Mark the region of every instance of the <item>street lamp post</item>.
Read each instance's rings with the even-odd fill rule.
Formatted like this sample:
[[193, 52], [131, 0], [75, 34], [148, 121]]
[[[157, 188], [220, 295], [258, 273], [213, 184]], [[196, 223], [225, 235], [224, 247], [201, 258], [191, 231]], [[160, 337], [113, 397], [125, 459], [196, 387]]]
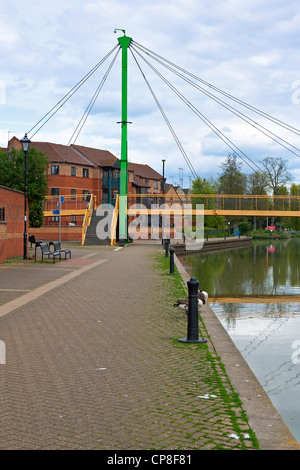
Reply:
[[27, 258], [27, 153], [30, 147], [31, 142], [28, 138], [26, 133], [22, 140], [21, 141], [22, 147], [24, 154], [24, 244], [24, 248], [23, 259], [26, 260]]
[[163, 165], [163, 194], [165, 194], [165, 179], [164, 175], [165, 171], [165, 159], [162, 159]]
[[[163, 167], [163, 195], [166, 195], [165, 194], [165, 159], [162, 159]], [[162, 219], [162, 245], [164, 242], [164, 230], [165, 218], [163, 214]], [[163, 203], [166, 203], [166, 199], [165, 196], [164, 196]]]

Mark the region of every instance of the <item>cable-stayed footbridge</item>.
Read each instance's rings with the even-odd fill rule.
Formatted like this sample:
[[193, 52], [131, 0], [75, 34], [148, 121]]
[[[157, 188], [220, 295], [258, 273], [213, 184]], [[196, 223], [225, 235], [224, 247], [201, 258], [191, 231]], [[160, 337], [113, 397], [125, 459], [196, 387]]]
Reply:
[[[132, 216], [132, 204], [140, 199], [140, 214], [149, 215], [149, 210], [158, 211], [157, 214], [164, 214], [165, 208], [151, 208], [151, 197], [156, 203], [173, 205], [175, 201], [175, 195], [172, 199], [167, 195], [158, 194], [136, 195], [128, 194], [128, 175], [127, 171], [128, 159], [127, 131], [128, 127], [128, 104], [127, 100], [128, 88], [128, 53], [129, 51], [143, 79], [178, 147], [180, 153], [187, 165], [194, 181], [199, 177], [195, 167], [199, 168], [198, 164], [194, 165], [180, 141], [145, 71], [146, 68], [155, 74], [187, 107], [206, 126], [239, 158], [254, 172], [267, 177], [266, 170], [252, 157], [248, 155], [228, 137], [228, 133], [224, 132], [205, 116], [202, 111], [185, 96], [178, 86], [174, 86], [165, 76], [161, 69], [184, 81], [185, 86], [189, 86], [238, 118], [280, 146], [292, 155], [300, 158], [300, 149], [295, 145], [294, 140], [288, 141], [286, 134], [291, 133], [294, 138], [300, 136], [300, 130], [222, 90], [147, 48], [126, 35], [125, 30], [114, 30], [122, 32], [117, 45], [32, 128], [28, 133], [32, 137], [45, 125], [110, 56], [114, 56], [71, 138], [69, 144], [75, 143], [91, 110], [111, 71], [118, 55], [121, 50], [122, 96], [121, 124], [120, 195], [118, 209], [119, 221], [120, 243], [124, 244], [127, 240], [125, 234], [128, 217]], [[190, 204], [191, 214], [195, 214], [197, 204], [203, 204], [204, 210], [204, 215], [275, 216], [299, 217], [299, 196], [236, 195], [198, 194], [177, 198], [176, 203], [183, 205]], [[284, 138], [272, 129], [267, 128], [265, 122], [269, 123], [284, 132]]]

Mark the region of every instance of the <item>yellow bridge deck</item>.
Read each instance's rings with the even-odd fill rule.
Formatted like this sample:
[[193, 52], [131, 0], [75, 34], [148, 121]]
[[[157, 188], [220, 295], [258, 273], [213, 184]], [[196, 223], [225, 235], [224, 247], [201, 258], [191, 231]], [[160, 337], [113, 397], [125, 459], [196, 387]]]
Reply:
[[[154, 194], [129, 194], [127, 197], [127, 214], [133, 216], [138, 214], [143, 215], [166, 215], [170, 214], [179, 215], [191, 215], [203, 214], [213, 216], [247, 216], [270, 217], [274, 216], [287, 217], [300, 217], [300, 196], [280, 196], [258, 195], [235, 195], [199, 194], [195, 195], [187, 194], [174, 194], [170, 195]], [[80, 215], [84, 215], [86, 211], [86, 204], [82, 199], [74, 201], [69, 196], [65, 196], [66, 203], [62, 205], [61, 212], [61, 216]], [[56, 201], [57, 199], [49, 197], [45, 203], [44, 212], [45, 217], [53, 216], [53, 209], [57, 208]]]

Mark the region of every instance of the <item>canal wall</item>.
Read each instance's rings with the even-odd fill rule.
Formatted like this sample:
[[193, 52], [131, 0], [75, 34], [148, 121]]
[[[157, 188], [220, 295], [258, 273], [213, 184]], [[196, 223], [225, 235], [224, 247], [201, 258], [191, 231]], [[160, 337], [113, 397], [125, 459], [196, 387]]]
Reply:
[[[255, 433], [261, 450], [300, 450], [300, 446], [274, 405], [250, 367], [223, 326], [215, 313], [207, 302], [200, 310], [201, 317], [205, 326], [205, 331], [204, 336], [209, 340], [207, 342], [209, 349], [217, 354], [225, 368], [227, 374], [234, 389], [238, 394], [249, 421], [249, 426]], [[185, 284], [190, 280], [190, 276], [185, 269], [175, 253], [174, 258], [177, 269]], [[226, 248], [231, 245], [226, 242]], [[206, 286], [202, 286], [204, 291]]]
[[204, 241], [204, 242], [202, 247], [200, 251], [198, 247], [193, 249], [191, 241], [189, 244], [189, 248], [190, 249], [186, 250], [186, 243], [177, 243], [171, 244], [175, 251], [176, 255], [199, 253], [199, 251], [202, 253], [207, 252], [218, 251], [226, 249], [231, 249], [248, 246], [252, 245], [252, 237], [242, 236], [241, 237], [219, 238], [212, 238]]

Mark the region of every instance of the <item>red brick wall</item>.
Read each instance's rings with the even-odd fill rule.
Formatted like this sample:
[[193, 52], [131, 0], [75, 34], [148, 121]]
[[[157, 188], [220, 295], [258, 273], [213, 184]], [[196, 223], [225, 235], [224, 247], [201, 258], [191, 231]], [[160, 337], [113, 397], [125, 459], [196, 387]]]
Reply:
[[5, 262], [7, 258], [23, 256], [23, 244], [24, 222], [24, 193], [6, 187], [0, 186], [0, 207], [5, 207], [5, 212], [6, 232], [1, 230], [2, 235], [0, 235], [0, 249], [1, 253], [0, 262]]
[[6, 261], [6, 254], [5, 249], [6, 241], [7, 223], [2, 221], [0, 221], [0, 263], [2, 263]]
[[[83, 167], [79, 167], [79, 165], [69, 164], [65, 164], [65, 166], [60, 165], [60, 172], [63, 174], [55, 175], [51, 175], [51, 164], [49, 164], [48, 169], [48, 196], [51, 196], [51, 188], [59, 188], [59, 194], [64, 196], [71, 195], [71, 189], [75, 189], [76, 193], [76, 197], [82, 195], [84, 190], [89, 192], [95, 195], [98, 203], [99, 203], [101, 195], [102, 189], [100, 186], [101, 181], [100, 176], [100, 169], [96, 168], [97, 169], [86, 166], [89, 170], [89, 177], [86, 178], [82, 176]], [[77, 167], [77, 176], [70, 176], [72, 166]]]
[[[48, 226], [44, 225], [44, 226], [37, 228], [29, 228], [30, 234], [35, 236], [36, 240], [40, 239], [44, 241], [55, 241], [59, 240], [59, 226]], [[82, 237], [82, 226], [61, 226], [61, 241], [81, 241]]]

